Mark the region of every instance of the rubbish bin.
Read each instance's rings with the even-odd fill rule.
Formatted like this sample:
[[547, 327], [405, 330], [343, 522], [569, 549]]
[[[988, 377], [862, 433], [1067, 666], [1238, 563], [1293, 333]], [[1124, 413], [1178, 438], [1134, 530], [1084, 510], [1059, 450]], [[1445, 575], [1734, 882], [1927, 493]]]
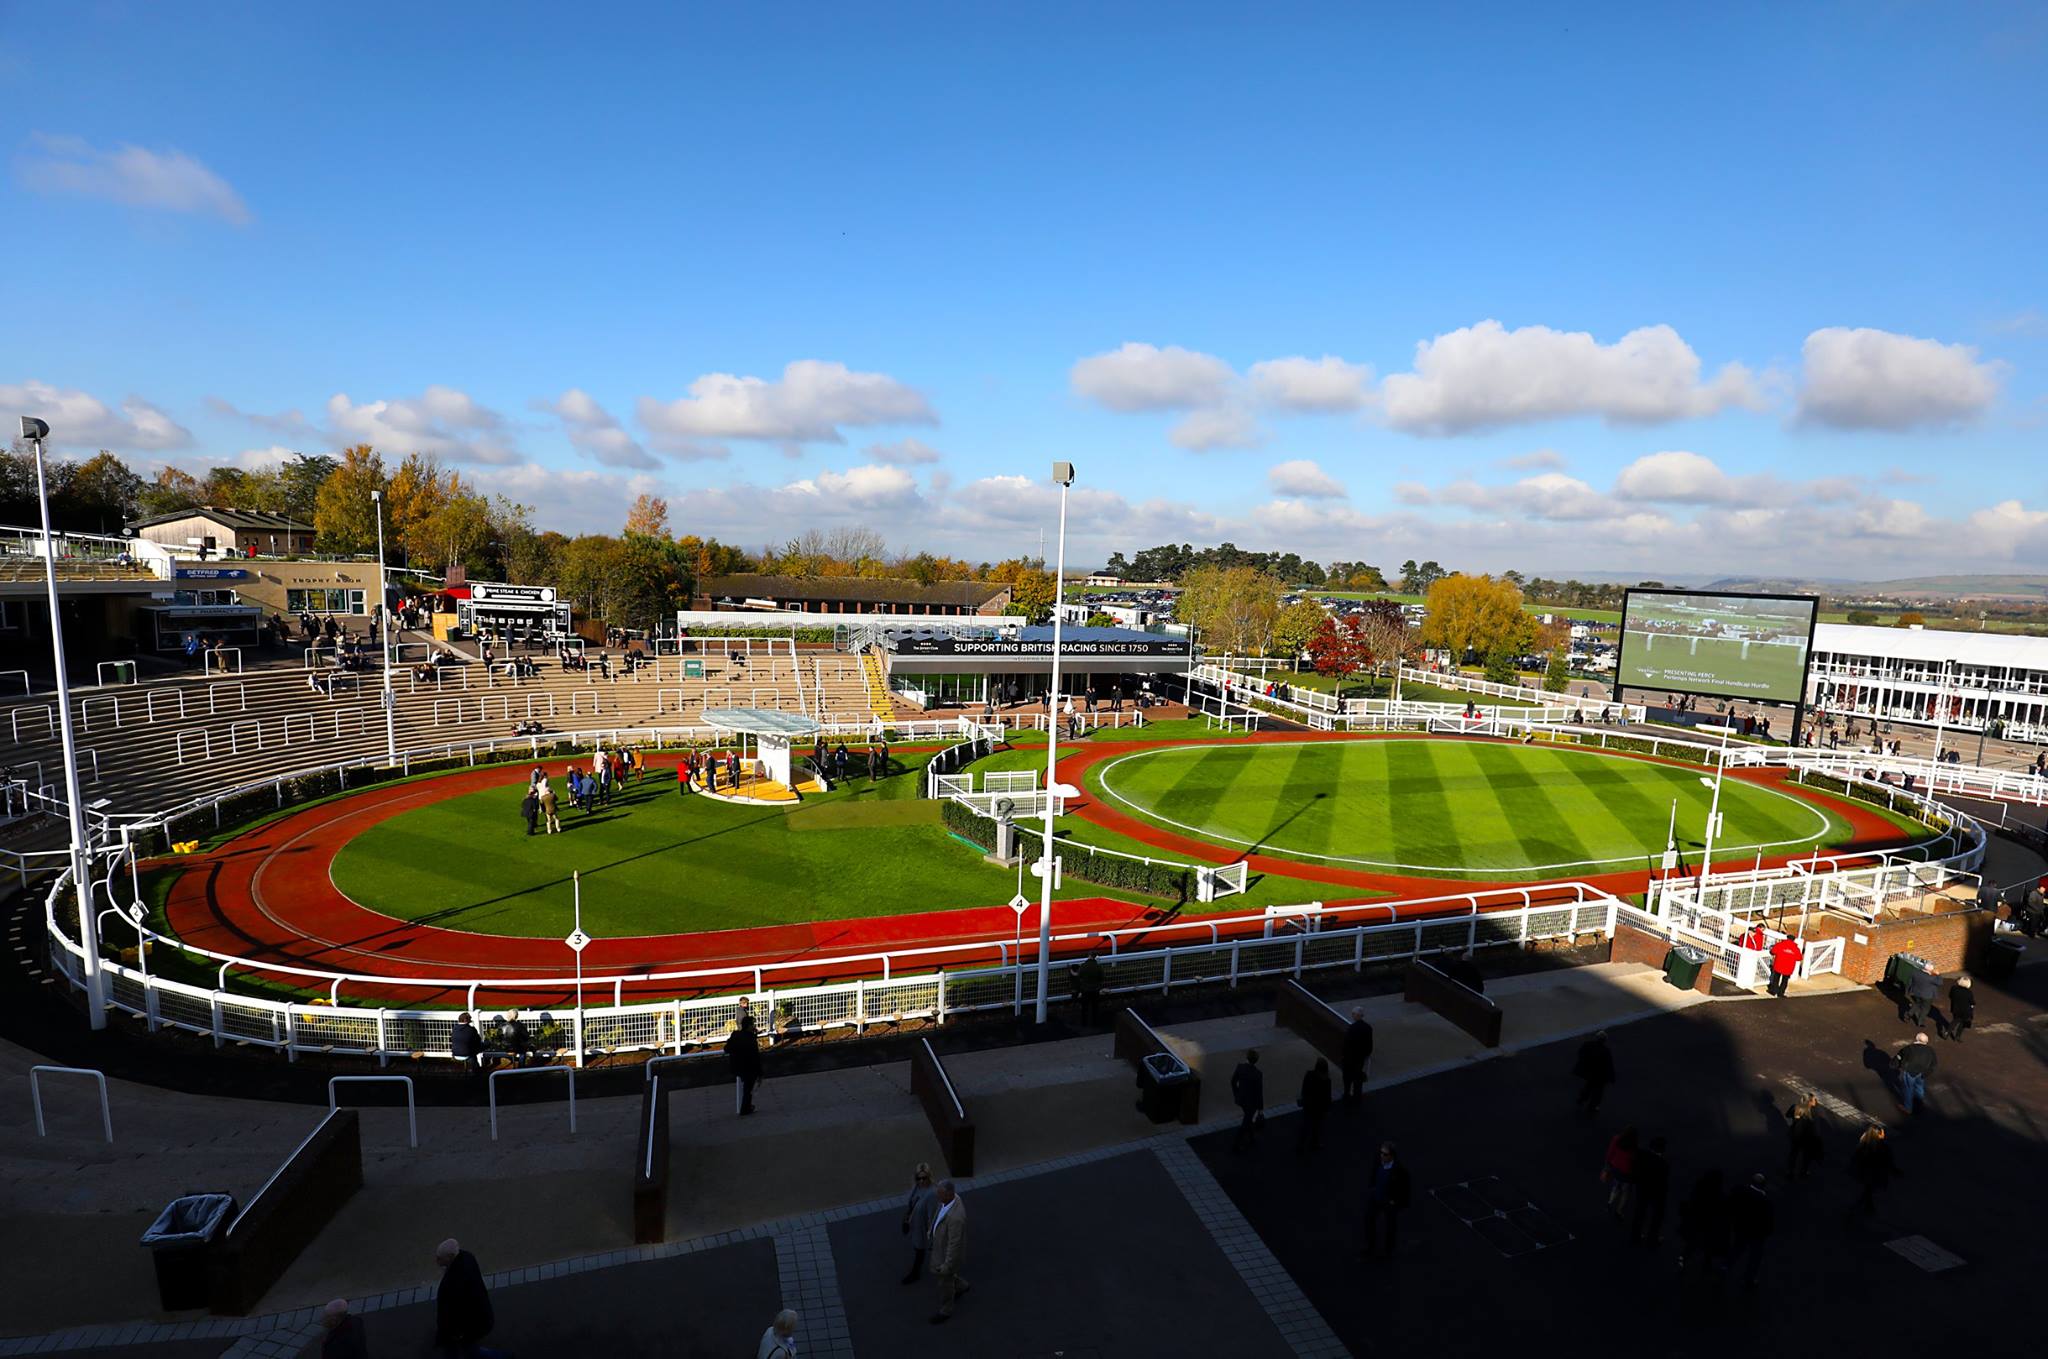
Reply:
[[141, 1237], [141, 1244], [151, 1249], [162, 1309], [172, 1311], [204, 1307], [209, 1304], [208, 1267], [209, 1247], [223, 1234], [236, 1206], [234, 1198], [226, 1193], [201, 1193], [182, 1196], [168, 1204]]
[[1179, 1117], [1183, 1091], [1191, 1075], [1189, 1068], [1170, 1052], [1148, 1055], [1142, 1060], [1137, 1082], [1140, 1095], [1137, 1106], [1153, 1124], [1163, 1124], [1174, 1121]]
[[1701, 968], [1706, 964], [1707, 959], [1704, 953], [1690, 946], [1680, 945], [1669, 950], [1664, 961], [1664, 973], [1668, 982], [1676, 988], [1688, 990], [1695, 988]]
[[1986, 948], [1978, 969], [1979, 975], [1988, 981], [2004, 982], [2012, 977], [2025, 951], [2025, 944], [2018, 939], [2004, 937], [1993, 939]]
[[1932, 971], [1931, 967], [1922, 959], [1915, 955], [1900, 953], [1891, 956], [1888, 965], [1888, 978], [1899, 987], [1901, 994], [1910, 995], [1914, 979], [1922, 972]]

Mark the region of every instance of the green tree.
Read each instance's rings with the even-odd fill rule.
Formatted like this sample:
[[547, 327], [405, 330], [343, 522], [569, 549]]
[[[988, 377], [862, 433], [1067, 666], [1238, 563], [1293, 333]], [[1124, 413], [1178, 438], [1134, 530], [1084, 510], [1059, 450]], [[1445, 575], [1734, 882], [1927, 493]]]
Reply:
[[322, 485], [316, 497], [314, 525], [321, 551], [348, 555], [375, 551], [377, 539], [376, 509], [371, 492], [384, 490], [387, 479], [382, 458], [371, 446], [364, 444], [345, 449], [337, 466]]
[[1865, 626], [1875, 625], [1878, 621], [1878, 614], [1867, 610], [1855, 610], [1848, 613], [1847, 622], [1852, 625]]
[[112, 452], [102, 450], [72, 470], [66, 488], [70, 522], [80, 527], [89, 527], [99, 532], [114, 534], [119, 532], [126, 521], [135, 517], [143, 485], [142, 479]]
[[1569, 680], [1569, 671], [1566, 648], [1562, 645], [1554, 647], [1549, 653], [1543, 683], [1544, 690], [1553, 693], [1561, 693], [1567, 688]]
[[1120, 625], [1114, 617], [1105, 613], [1098, 612], [1090, 615], [1086, 620], [1084, 626], [1092, 628], [1101, 627], [1115, 627]]
[[1281, 611], [1278, 598], [1282, 587], [1276, 576], [1251, 567], [1202, 566], [1188, 572], [1182, 579], [1182, 588], [1174, 606], [1176, 618], [1201, 630], [1203, 650], [1211, 654], [1256, 656], [1269, 653]]
[[159, 470], [154, 479], [139, 489], [136, 503], [139, 517], [151, 517], [189, 509], [202, 504], [200, 482], [189, 473], [173, 466], [165, 466]]
[[1516, 664], [1517, 650], [1503, 643], [1496, 643], [1485, 653], [1483, 670], [1484, 678], [1495, 684], [1515, 684], [1517, 677]]
[[1329, 618], [1322, 606], [1312, 599], [1304, 597], [1282, 611], [1274, 627], [1274, 646], [1279, 653], [1293, 659], [1297, 668], [1311, 638]]

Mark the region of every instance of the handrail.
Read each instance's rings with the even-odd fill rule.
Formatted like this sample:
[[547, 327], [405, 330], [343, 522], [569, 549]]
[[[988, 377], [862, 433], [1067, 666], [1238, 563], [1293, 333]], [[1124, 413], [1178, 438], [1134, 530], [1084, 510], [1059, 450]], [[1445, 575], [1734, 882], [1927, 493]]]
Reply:
[[338, 1107], [338, 1092], [335, 1087], [342, 1083], [364, 1083], [397, 1082], [405, 1086], [409, 1126], [409, 1146], [416, 1150], [419, 1144], [413, 1078], [403, 1075], [387, 1074], [383, 1075], [340, 1075], [331, 1077], [328, 1083], [330, 1114]]
[[108, 1091], [105, 1075], [97, 1069], [39, 1064], [31, 1067], [29, 1074], [37, 1135], [41, 1137], [47, 1136], [40, 1092], [40, 1077], [44, 1074], [68, 1074], [89, 1075], [95, 1079], [98, 1089], [105, 1141], [111, 1145], [113, 1139]]
[[554, 1072], [565, 1073], [568, 1077], [568, 1104], [569, 1126], [572, 1136], [576, 1131], [575, 1066], [541, 1066], [492, 1071], [487, 1078], [487, 1091], [489, 1099], [491, 1139], [498, 1140], [498, 1123], [495, 1081], [500, 1077], [529, 1075], [542, 1075]]

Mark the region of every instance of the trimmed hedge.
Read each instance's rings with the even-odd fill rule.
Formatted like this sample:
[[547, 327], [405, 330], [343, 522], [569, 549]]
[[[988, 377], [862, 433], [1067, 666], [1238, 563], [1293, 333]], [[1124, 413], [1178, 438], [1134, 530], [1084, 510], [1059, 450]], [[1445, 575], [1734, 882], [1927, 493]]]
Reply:
[[[1063, 864], [1062, 873], [1096, 885], [1167, 899], [1181, 906], [1196, 899], [1195, 870], [1186, 866], [1147, 862], [1098, 852], [1085, 845], [1063, 840], [1059, 842], [1056, 851]], [[995, 823], [949, 797], [942, 803], [942, 820], [949, 831], [986, 849], [993, 848]]]

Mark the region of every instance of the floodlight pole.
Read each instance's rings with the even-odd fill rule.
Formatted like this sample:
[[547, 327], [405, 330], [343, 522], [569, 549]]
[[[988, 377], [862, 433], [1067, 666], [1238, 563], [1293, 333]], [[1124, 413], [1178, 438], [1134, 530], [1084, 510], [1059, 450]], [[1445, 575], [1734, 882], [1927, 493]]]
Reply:
[[70, 861], [77, 902], [89, 1025], [94, 1030], [104, 1030], [107, 1023], [105, 985], [99, 952], [98, 925], [90, 900], [89, 849], [79, 775], [55, 567], [55, 554], [45, 473], [44, 442], [49, 429], [42, 421], [23, 416], [21, 432], [34, 449], [49, 614], [69, 823], [71, 832]]
[[1706, 831], [1705, 850], [1702, 861], [1700, 877], [1701, 906], [1705, 906], [1705, 894], [1711, 869], [1711, 861], [1719, 816], [1718, 808], [1725, 771], [1727, 735], [1724, 731], [1721, 745], [1716, 756], [1716, 772], [1712, 783], [1713, 793]]
[[388, 593], [386, 573], [381, 489], [373, 489], [372, 496], [376, 522], [378, 553], [378, 594], [377, 612], [381, 667], [383, 677], [382, 698], [387, 734], [387, 763], [394, 768], [398, 763], [395, 733], [395, 694], [393, 685], [390, 649], [388, 640], [389, 622]]
[[1056, 563], [1050, 686], [1047, 707], [1048, 747], [1041, 868], [1042, 878], [1035, 1023], [1042, 1026], [1048, 1018], [1049, 965], [1055, 861], [1053, 854], [1056, 792], [1056, 756], [1058, 737], [1058, 707], [1060, 698], [1064, 554], [1068, 489], [1074, 477], [1071, 463], [1055, 462], [1052, 475], [1060, 487], [1060, 505]]

